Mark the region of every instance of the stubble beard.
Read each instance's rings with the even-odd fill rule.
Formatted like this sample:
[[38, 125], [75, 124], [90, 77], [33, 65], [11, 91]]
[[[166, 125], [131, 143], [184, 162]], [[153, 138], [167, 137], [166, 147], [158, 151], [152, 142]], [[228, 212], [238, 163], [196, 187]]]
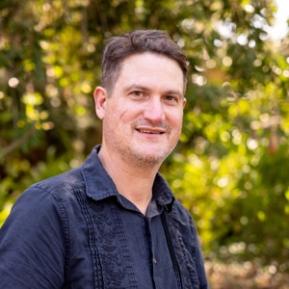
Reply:
[[[138, 148], [141, 148], [142, 144], [137, 142], [129, 143], [123, 141], [123, 138], [115, 137], [115, 132], [112, 128], [108, 127], [106, 133], [107, 138], [105, 140], [107, 145], [111, 148], [114, 155], [118, 155], [123, 162], [129, 164], [137, 168], [142, 168], [146, 169], [153, 168], [159, 168], [164, 161], [172, 151], [173, 151], [177, 144], [177, 140], [171, 147], [167, 147], [163, 148], [157, 152], [148, 153]], [[167, 133], [170, 134], [172, 130], [168, 127], [166, 127]], [[135, 125], [132, 125], [134, 130]]]
[[119, 155], [121, 160], [125, 163], [130, 164], [135, 167], [138, 168], [142, 168], [146, 169], [151, 168], [159, 168], [168, 155], [169, 155], [174, 148], [175, 147], [172, 148], [168, 151], [164, 150], [160, 151], [157, 153], [151, 152], [153, 153], [147, 153], [137, 149], [137, 146], [141, 146], [141, 144], [133, 144], [129, 145], [121, 143], [115, 142], [114, 143], [112, 139], [110, 141], [111, 147], [116, 154]]
[[147, 168], [160, 167], [160, 166], [168, 155], [170, 153], [162, 152], [158, 154], [147, 154], [140, 151], [138, 151], [132, 147], [131, 147], [124, 148], [119, 148], [119, 152], [121, 157], [125, 162], [130, 163], [139, 168]]
[[149, 167], [159, 167], [163, 162], [167, 156], [167, 154], [155, 155], [143, 155], [139, 153], [139, 154], [133, 151], [130, 151], [130, 155], [131, 161], [135, 163], [138, 167], [148, 168]]

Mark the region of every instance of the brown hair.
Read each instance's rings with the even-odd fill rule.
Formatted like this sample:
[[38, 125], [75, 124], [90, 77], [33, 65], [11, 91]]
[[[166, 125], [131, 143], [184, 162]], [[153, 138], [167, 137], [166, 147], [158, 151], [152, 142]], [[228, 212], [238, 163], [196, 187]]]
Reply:
[[184, 77], [184, 84], [186, 83], [188, 64], [186, 57], [180, 48], [169, 36], [166, 32], [158, 30], [135, 30], [135, 31], [118, 36], [111, 37], [108, 41], [103, 52], [102, 63], [102, 86], [106, 88], [107, 90], [112, 91], [114, 83], [115, 83], [120, 72], [122, 62], [128, 57], [134, 54], [138, 54], [146, 52], [151, 52], [163, 55], [176, 61], [182, 70]]

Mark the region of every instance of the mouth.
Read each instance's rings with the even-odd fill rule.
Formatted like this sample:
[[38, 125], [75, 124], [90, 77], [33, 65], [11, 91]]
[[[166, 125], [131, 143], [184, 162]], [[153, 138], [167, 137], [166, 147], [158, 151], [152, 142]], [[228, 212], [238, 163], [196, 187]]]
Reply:
[[159, 127], [151, 127], [144, 126], [140, 127], [137, 127], [136, 130], [140, 133], [144, 134], [157, 135], [161, 135], [165, 133], [167, 131], [163, 128]]

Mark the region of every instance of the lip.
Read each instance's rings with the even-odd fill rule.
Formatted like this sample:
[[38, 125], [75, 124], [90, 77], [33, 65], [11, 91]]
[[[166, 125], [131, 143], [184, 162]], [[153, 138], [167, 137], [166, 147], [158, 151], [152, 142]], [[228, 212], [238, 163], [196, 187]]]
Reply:
[[150, 135], [161, 135], [165, 133], [166, 133], [166, 129], [165, 129], [161, 127], [142, 126], [137, 126], [135, 129], [140, 133]]

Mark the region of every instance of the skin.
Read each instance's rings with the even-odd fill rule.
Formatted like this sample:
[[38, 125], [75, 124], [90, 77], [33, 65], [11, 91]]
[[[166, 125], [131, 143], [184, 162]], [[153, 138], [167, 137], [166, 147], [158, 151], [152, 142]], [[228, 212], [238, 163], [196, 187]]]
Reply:
[[183, 109], [185, 104], [184, 91], [184, 79], [182, 71], [177, 62], [165, 56], [148, 52], [136, 54], [128, 57], [123, 61], [119, 75], [109, 95], [105, 88], [99, 86], [95, 89], [94, 96], [96, 113], [103, 123], [102, 145], [99, 154], [100, 159], [104, 167], [112, 178], [119, 192], [136, 205], [139, 210], [144, 214], [152, 196], [152, 187], [155, 176], [165, 158], [170, 154], [177, 144], [182, 129]]

